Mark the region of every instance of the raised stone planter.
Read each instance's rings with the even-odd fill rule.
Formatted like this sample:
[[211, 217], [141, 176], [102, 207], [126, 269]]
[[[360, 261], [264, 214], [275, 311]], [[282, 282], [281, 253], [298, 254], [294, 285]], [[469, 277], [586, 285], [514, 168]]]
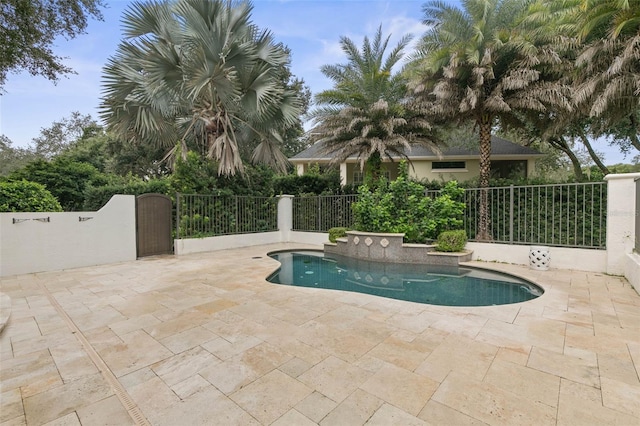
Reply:
[[335, 243], [324, 243], [324, 249], [325, 253], [373, 261], [395, 263], [414, 263], [447, 266], [456, 266], [461, 262], [470, 261], [472, 252], [451, 253], [435, 252], [435, 245], [403, 243], [404, 234], [372, 233], [357, 231], [347, 231], [347, 238], [338, 238]]

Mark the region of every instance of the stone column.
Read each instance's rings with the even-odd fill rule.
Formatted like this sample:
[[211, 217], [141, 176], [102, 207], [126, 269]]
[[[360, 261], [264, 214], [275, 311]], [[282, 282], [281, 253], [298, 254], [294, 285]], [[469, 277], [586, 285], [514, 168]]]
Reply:
[[277, 219], [278, 229], [281, 235], [280, 240], [282, 242], [289, 242], [291, 239], [290, 234], [293, 227], [293, 216], [292, 201], [294, 197], [293, 195], [281, 195], [277, 198], [279, 198], [277, 211]]
[[345, 186], [347, 183], [347, 164], [348, 163], [344, 162], [340, 164], [340, 184], [341, 186]]

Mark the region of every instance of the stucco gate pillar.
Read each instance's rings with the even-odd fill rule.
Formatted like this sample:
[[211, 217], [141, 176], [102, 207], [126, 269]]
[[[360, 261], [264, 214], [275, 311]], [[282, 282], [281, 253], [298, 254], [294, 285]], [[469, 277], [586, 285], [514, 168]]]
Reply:
[[294, 197], [293, 195], [280, 195], [279, 198], [277, 208], [277, 223], [280, 234], [280, 242], [289, 242], [291, 239], [291, 231], [293, 227], [293, 211], [292, 201]]
[[627, 255], [633, 252], [634, 245], [635, 225], [635, 179], [640, 178], [640, 173], [629, 173], [627, 174], [609, 174], [604, 178], [607, 183], [607, 233], [606, 237], [607, 259], [607, 273], [614, 275], [623, 275], [625, 271], [625, 264]]

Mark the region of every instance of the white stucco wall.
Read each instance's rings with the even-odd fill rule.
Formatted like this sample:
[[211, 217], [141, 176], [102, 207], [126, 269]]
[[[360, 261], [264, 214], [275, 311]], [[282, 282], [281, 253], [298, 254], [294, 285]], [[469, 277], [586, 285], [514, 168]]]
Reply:
[[[550, 269], [561, 269], [580, 270], [594, 272], [605, 272], [607, 265], [607, 251], [603, 250], [597, 250], [559, 247], [549, 247], [550, 259]], [[481, 261], [506, 263], [524, 265], [529, 265], [529, 258], [530, 246], [526, 245], [513, 245], [494, 243], [486, 243], [468, 242], [466, 246], [467, 249], [473, 250], [472, 259]]]
[[323, 246], [324, 243], [329, 241], [328, 233], [314, 232], [310, 232], [290, 231], [290, 238], [288, 242], [295, 243], [306, 244], [310, 244], [314, 245]]
[[[328, 233], [322, 233], [302, 232], [294, 231], [276, 231], [262, 233], [230, 235], [201, 238], [185, 239], [174, 240], [175, 255], [185, 255], [194, 253], [211, 252], [221, 250], [285, 242], [307, 245], [318, 245], [320, 249], [322, 244], [328, 241]], [[283, 238], [286, 234], [287, 238]]]
[[236, 248], [247, 247], [266, 244], [273, 244], [282, 242], [282, 234], [278, 231], [268, 232], [250, 234], [245, 234], [227, 235], [202, 238], [180, 239], [174, 240], [174, 251], [175, 255], [183, 255], [195, 253], [208, 252]]
[[627, 254], [625, 261], [625, 276], [629, 282], [640, 295], [640, 255], [634, 252], [634, 253]]
[[410, 175], [417, 179], [427, 179], [430, 181], [448, 181], [455, 180], [459, 182], [463, 182], [475, 178], [479, 176], [479, 160], [469, 159], [452, 159], [449, 161], [464, 161], [466, 168], [461, 170], [452, 169], [434, 172], [432, 169], [432, 160], [413, 160], [413, 168], [409, 167]]
[[[132, 260], [136, 260], [135, 199], [134, 195], [116, 195], [102, 208], [96, 212], [0, 213], [0, 276], [57, 270]], [[49, 222], [34, 220], [49, 217]], [[80, 217], [92, 219], [80, 221]]]
[[606, 245], [608, 255], [606, 272], [615, 275], [625, 275], [625, 267], [627, 260], [627, 255], [633, 253], [635, 234], [635, 179], [640, 177], [640, 173], [630, 173], [628, 174], [610, 174], [605, 177], [608, 186], [607, 205], [607, 241]]

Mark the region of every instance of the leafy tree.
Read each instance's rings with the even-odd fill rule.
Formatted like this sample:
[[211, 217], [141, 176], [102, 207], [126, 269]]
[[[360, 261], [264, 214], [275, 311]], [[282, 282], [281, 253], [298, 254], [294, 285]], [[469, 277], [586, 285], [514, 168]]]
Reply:
[[40, 135], [32, 140], [32, 150], [36, 156], [44, 159], [49, 160], [58, 155], [75, 142], [79, 140], [96, 134], [102, 131], [95, 120], [89, 114], [84, 115], [77, 111], [73, 111], [70, 117], [66, 117], [58, 121], [54, 121], [49, 128], [40, 128]]
[[57, 200], [43, 185], [25, 180], [19, 181], [0, 181], [0, 212], [57, 212], [62, 211], [60, 204]]
[[[640, 2], [623, 0], [565, 0], [561, 1], [539, 0], [530, 8], [527, 20], [534, 22], [548, 34], [563, 57], [571, 61], [571, 67], [566, 69], [564, 80], [573, 87], [573, 110], [549, 116], [546, 125], [542, 125], [546, 137], [559, 138], [578, 138], [584, 145], [591, 159], [605, 176], [609, 171], [590, 141], [609, 139], [610, 143], [618, 146], [623, 153], [640, 150], [640, 104], [634, 88], [640, 72], [638, 65], [639, 53], [636, 42], [632, 41], [635, 34], [639, 34]], [[620, 53], [626, 49], [626, 54]]]
[[168, 161], [163, 161], [167, 150], [156, 145], [138, 143], [117, 138], [112, 133], [107, 133], [104, 137], [104, 154], [107, 160], [107, 170], [112, 173], [124, 176], [130, 174], [143, 178], [158, 177], [169, 175]]
[[405, 36], [386, 54], [390, 36], [383, 38], [381, 26], [372, 39], [364, 38], [362, 49], [358, 48], [352, 40], [344, 36], [340, 38], [341, 47], [347, 58], [347, 64], [325, 65], [321, 69], [322, 73], [333, 81], [333, 88], [319, 93], [315, 97], [316, 106], [310, 115], [314, 122], [314, 127], [311, 131], [313, 142], [323, 144], [322, 151], [332, 157], [332, 164], [340, 164], [353, 155], [358, 158], [362, 170], [367, 165], [368, 174], [375, 181], [380, 172], [382, 159], [396, 156], [407, 158], [411, 143], [420, 143], [433, 147], [431, 125], [413, 110], [407, 99], [407, 81], [404, 75], [394, 70], [404, 56], [404, 50], [412, 38]]
[[35, 160], [33, 153], [27, 149], [17, 147], [13, 147], [13, 143], [6, 135], [0, 135], [0, 176], [8, 175], [11, 172], [24, 166], [29, 162]]
[[[424, 23], [431, 28], [422, 38], [417, 57], [411, 67], [417, 94], [421, 96], [425, 111], [432, 115], [457, 122], [473, 121], [479, 132], [480, 166], [480, 186], [485, 189], [489, 186], [490, 170], [491, 134], [495, 125], [500, 122], [507, 127], [524, 127], [523, 115], [529, 114], [544, 115], [561, 108], [570, 108], [566, 88], [558, 82], [558, 69], [561, 59], [549, 46], [548, 39], [526, 28], [517, 31], [530, 0], [463, 0], [461, 9], [440, 1], [429, 1], [423, 7]], [[488, 199], [486, 189], [480, 197], [478, 240], [491, 240]]]
[[282, 44], [276, 44], [270, 32], [261, 30], [250, 22], [251, 6], [248, 2], [235, 3], [219, 0], [167, 0], [148, 3], [133, 3], [123, 15], [124, 40], [120, 43], [116, 54], [105, 65], [102, 107], [102, 116], [109, 130], [119, 139], [144, 144], [156, 144], [166, 149], [180, 142], [182, 154], [186, 154], [189, 146], [216, 160], [219, 174], [232, 175], [244, 169], [240, 151], [246, 147], [252, 147], [252, 160], [272, 165], [282, 170], [286, 169], [286, 159], [279, 150], [282, 128], [298, 125], [301, 103], [297, 93], [284, 85], [284, 71], [289, 65], [289, 56]]
[[65, 158], [74, 162], [86, 163], [91, 165], [101, 172], [111, 172], [111, 167], [112, 157], [107, 152], [107, 144], [110, 139], [108, 135], [101, 131], [99, 135], [94, 135], [87, 137], [83, 137], [73, 142], [68, 146], [59, 154], [55, 158]]
[[216, 171], [217, 165], [193, 152], [188, 152], [186, 156], [179, 155], [176, 161], [173, 173], [168, 177], [170, 184], [170, 191], [188, 194], [273, 196], [273, 187], [274, 173], [270, 168], [258, 165], [254, 166], [246, 165], [244, 175], [224, 176], [219, 176]]
[[43, 160], [37, 160], [28, 164], [23, 168], [12, 172], [9, 176], [9, 180], [27, 180], [41, 184], [56, 197], [65, 211], [81, 211], [84, 203], [84, 192], [88, 185], [100, 185], [106, 183], [106, 178], [90, 164], [77, 162], [61, 157], [48, 162]]
[[636, 111], [622, 117], [614, 123], [607, 124], [606, 120], [593, 119], [592, 126], [592, 130], [596, 135], [604, 137], [608, 139], [610, 144], [617, 146], [622, 153], [627, 154], [640, 153], [640, 136], [638, 127], [640, 122], [640, 105]]
[[98, 0], [3, 0], [0, 9], [0, 75], [0, 87], [4, 86], [8, 72], [13, 71], [25, 70], [34, 75], [41, 75], [52, 81], [57, 81], [61, 75], [72, 73], [72, 69], [63, 64], [63, 58], [55, 55], [52, 50], [56, 38], [61, 36], [70, 39], [85, 32], [89, 18], [102, 19], [100, 8], [104, 6], [104, 1]]

